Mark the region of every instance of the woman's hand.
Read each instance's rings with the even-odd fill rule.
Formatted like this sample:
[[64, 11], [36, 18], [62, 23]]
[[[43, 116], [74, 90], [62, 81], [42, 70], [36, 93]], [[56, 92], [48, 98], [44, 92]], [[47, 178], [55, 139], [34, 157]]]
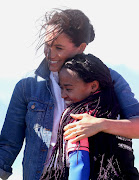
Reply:
[[92, 116], [85, 113], [83, 114], [71, 114], [71, 117], [75, 119], [77, 119], [81, 120], [74, 123], [71, 123], [65, 126], [64, 129], [65, 133], [64, 134], [64, 139], [66, 140], [70, 140], [68, 139], [74, 138], [74, 139], [70, 141], [72, 142], [76, 142], [84, 138], [92, 136], [103, 130], [103, 125], [102, 127], [103, 121], [103, 119], [101, 118], [96, 118]]

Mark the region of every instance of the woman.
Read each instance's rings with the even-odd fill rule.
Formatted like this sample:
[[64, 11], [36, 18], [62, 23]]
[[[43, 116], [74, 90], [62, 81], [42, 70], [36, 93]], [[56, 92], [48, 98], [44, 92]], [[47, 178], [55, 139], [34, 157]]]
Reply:
[[[89, 19], [85, 16], [85, 14], [78, 10], [67, 9], [59, 12], [55, 12], [48, 17], [46, 14], [46, 22], [42, 27], [45, 31], [40, 36], [40, 46], [44, 44], [45, 45], [44, 52], [45, 56], [46, 56], [36, 71], [29, 77], [25, 78], [18, 82], [14, 90], [9, 106], [4, 124], [1, 132], [0, 141], [0, 178], [5, 179], [9, 177], [12, 173], [12, 169], [11, 167], [22, 147], [24, 139], [25, 141], [25, 146], [23, 162], [23, 180], [39, 179], [42, 173], [44, 162], [51, 154], [51, 148], [55, 145], [58, 126], [61, 115], [64, 109], [64, 102], [61, 96], [60, 88], [58, 84], [58, 72], [66, 59], [75, 55], [83, 52], [87, 44], [89, 44], [95, 38], [93, 27], [90, 23]], [[133, 106], [133, 111], [131, 108], [131, 117], [134, 113], [139, 111], [134, 106], [136, 101], [129, 89], [129, 96], [130, 100], [128, 103], [125, 97], [123, 89], [128, 89], [127, 84], [123, 78], [114, 71], [111, 70], [112, 79], [116, 81], [115, 85], [115, 89], [122, 103], [120, 103], [123, 110], [130, 104]], [[118, 84], [117, 78], [119, 79], [120, 76], [120, 87]]]

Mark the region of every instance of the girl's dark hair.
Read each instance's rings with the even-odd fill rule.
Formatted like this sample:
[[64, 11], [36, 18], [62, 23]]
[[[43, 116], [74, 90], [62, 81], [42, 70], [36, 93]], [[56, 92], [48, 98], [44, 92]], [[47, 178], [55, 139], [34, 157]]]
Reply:
[[69, 58], [62, 67], [63, 68], [70, 69], [78, 74], [78, 75], [84, 82], [88, 83], [93, 81], [96, 80], [99, 82], [101, 88], [109, 87], [112, 86], [112, 81], [109, 69], [108, 68], [100, 59], [91, 54], [79, 54], [72, 58]]
[[[91, 82], [95, 80], [99, 81], [100, 86], [101, 90], [94, 94], [79, 102], [74, 103], [67, 107], [61, 118], [57, 136], [57, 140], [52, 152], [50, 159], [46, 162], [48, 163], [44, 170], [40, 180], [54, 179], [56, 180], [63, 179], [67, 179], [66, 166], [66, 162], [67, 154], [66, 150], [67, 144], [66, 140], [64, 145], [63, 142], [64, 127], [68, 124], [74, 122], [74, 119], [69, 114], [78, 114], [87, 113], [98, 118], [116, 119], [118, 115], [119, 111], [119, 104], [116, 97], [109, 70], [105, 64], [102, 61], [91, 54], [85, 55], [84, 53], [68, 59], [62, 67], [62, 68], [70, 69], [78, 74], [78, 75], [83, 81], [87, 83]], [[109, 174], [110, 179], [117, 179], [118, 175], [121, 177], [121, 170], [118, 163], [119, 163], [116, 152], [119, 142], [115, 136], [104, 133], [101, 132], [89, 138], [89, 147], [90, 165], [91, 169], [90, 176], [91, 179], [99, 179], [102, 175], [102, 169], [104, 170], [105, 174]], [[109, 161], [114, 169], [115, 173], [109, 171], [111, 169], [108, 163]], [[80, 143], [75, 145], [80, 149]], [[78, 155], [77, 157], [77, 163], [78, 161]], [[117, 169], [117, 163], [119, 169]], [[122, 153], [124, 153], [123, 150], [122, 148]], [[105, 163], [103, 160], [104, 157]]]
[[[48, 11], [45, 15], [44, 23], [42, 26], [40, 33], [40, 43], [39, 41], [40, 47], [43, 43], [45, 42], [43, 42], [46, 36], [51, 33], [55, 30], [57, 31], [57, 34], [55, 38], [57, 38], [59, 34], [64, 33], [66, 34], [77, 47], [80, 46], [81, 43], [85, 43], [88, 44], [92, 41], [94, 40], [95, 36], [94, 29], [89, 19], [81, 10], [74, 9], [58, 10], [58, 9], [49, 13]], [[48, 31], [48, 29], [46, 32], [48, 25], [53, 25], [53, 28]]]

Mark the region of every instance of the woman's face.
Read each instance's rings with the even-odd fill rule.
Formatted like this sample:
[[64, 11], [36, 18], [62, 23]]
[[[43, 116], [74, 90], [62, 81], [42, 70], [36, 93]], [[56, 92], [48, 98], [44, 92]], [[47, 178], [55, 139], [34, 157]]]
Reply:
[[77, 74], [77, 73], [69, 69], [62, 68], [60, 72], [59, 73], [59, 77], [61, 90], [61, 94], [62, 98], [64, 98], [66, 105], [71, 105], [69, 104], [75, 103], [81, 101], [86, 98], [93, 92], [92, 87], [93, 82], [87, 83], [84, 82]]
[[76, 47], [72, 42], [68, 36], [64, 33], [60, 34], [55, 40], [51, 40], [56, 36], [56, 32], [54, 32], [47, 35], [46, 40], [44, 51], [47, 61], [48, 59], [49, 67], [50, 71], [57, 72], [60, 70], [66, 59], [75, 56], [77, 54], [78, 54], [82, 53], [80, 47]]

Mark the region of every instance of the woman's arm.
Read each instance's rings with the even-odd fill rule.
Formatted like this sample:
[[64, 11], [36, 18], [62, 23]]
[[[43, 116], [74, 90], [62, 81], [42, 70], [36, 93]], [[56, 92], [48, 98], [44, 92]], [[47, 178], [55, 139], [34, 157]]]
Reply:
[[134, 118], [129, 120], [125, 119], [126, 120], [113, 120], [109, 119], [97, 118], [91, 116], [87, 114], [78, 114], [74, 115], [72, 114], [71, 116], [76, 119], [80, 119], [80, 121], [73, 123], [69, 124], [64, 128], [65, 132], [64, 135], [67, 140], [72, 138], [75, 137], [72, 141], [72, 142], [76, 142], [86, 137], [89, 137], [94, 135], [102, 131], [103, 132], [115, 135], [123, 136], [129, 138], [139, 138], [139, 117]]
[[129, 138], [135, 138], [135, 139], [139, 138], [139, 117], [137, 117], [132, 119], [127, 120], [129, 119], [116, 120], [116, 121], [114, 120], [104, 119], [104, 125], [105, 129], [102, 131], [104, 132], [115, 135], [123, 136]]
[[139, 118], [139, 104], [138, 100], [134, 97], [134, 93], [132, 92], [130, 87], [126, 80], [118, 73], [115, 71], [111, 69], [110, 70], [111, 76], [114, 83], [114, 87], [115, 93], [119, 103], [121, 111], [120, 113], [121, 119], [131, 119], [133, 117], [138, 116]]
[[21, 149], [24, 140], [25, 134], [25, 123], [26, 107], [25, 103], [23, 90], [22, 81], [20, 81], [16, 86], [13, 93], [9, 106], [4, 124], [1, 132], [0, 139], [0, 178], [5, 179], [7, 179], [12, 173], [12, 169], [11, 167], [18, 154]]

